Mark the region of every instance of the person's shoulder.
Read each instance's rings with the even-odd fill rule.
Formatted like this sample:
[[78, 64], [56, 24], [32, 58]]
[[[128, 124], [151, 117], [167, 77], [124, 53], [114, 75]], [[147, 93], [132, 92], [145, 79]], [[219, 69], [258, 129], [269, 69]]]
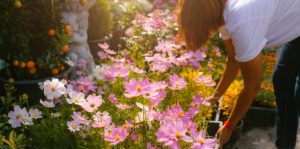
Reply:
[[246, 22], [261, 18], [272, 17], [273, 13], [276, 8], [276, 1], [278, 0], [228, 0], [224, 13], [224, 18], [227, 26], [230, 26], [229, 29], [233, 26], [240, 24], [246, 23]]

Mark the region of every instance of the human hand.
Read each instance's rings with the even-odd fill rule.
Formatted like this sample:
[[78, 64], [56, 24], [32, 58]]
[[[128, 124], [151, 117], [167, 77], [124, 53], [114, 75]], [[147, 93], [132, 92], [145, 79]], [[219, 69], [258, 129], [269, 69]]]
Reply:
[[218, 102], [219, 98], [220, 97], [216, 97], [212, 96], [206, 99], [206, 101], [210, 103], [210, 106], [213, 106]]
[[219, 142], [219, 149], [222, 149], [222, 146], [227, 143], [228, 143], [231, 137], [232, 133], [232, 129], [229, 129], [224, 126], [222, 126], [217, 132], [216, 137]]

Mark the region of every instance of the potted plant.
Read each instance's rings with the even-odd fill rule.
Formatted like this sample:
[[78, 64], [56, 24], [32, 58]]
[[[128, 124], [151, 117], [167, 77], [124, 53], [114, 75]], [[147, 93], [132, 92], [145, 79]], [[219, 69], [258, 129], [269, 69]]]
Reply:
[[60, 14], [55, 4], [47, 0], [31, 1], [23, 0], [25, 1], [17, 0], [2, 0], [0, 4], [1, 13], [6, 15], [0, 15], [0, 47], [1, 51], [0, 56], [1, 62], [0, 73], [1, 75], [0, 80], [2, 93], [3, 91], [3, 83], [14, 82], [17, 89], [17, 94], [26, 93], [30, 95], [30, 99], [34, 100], [38, 100], [39, 94], [42, 92], [39, 92], [38, 82], [58, 75], [62, 76], [67, 72], [71, 72], [71, 67], [68, 66], [66, 60], [67, 60], [66, 55], [69, 50], [68, 46], [71, 35], [71, 26], [67, 24], [60, 24]]

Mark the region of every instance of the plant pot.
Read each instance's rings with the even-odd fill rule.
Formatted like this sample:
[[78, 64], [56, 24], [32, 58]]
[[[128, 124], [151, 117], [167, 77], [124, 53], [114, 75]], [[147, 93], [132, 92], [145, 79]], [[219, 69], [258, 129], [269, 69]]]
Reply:
[[276, 123], [276, 119], [277, 113], [276, 109], [263, 107], [257, 107], [251, 106], [253, 107], [250, 107], [245, 118], [245, 125], [248, 127], [274, 127]]
[[209, 121], [208, 124], [207, 132], [209, 136], [214, 137], [216, 134], [219, 128], [221, 128], [223, 124], [223, 122], [219, 121]]
[[[63, 77], [68, 75], [71, 74], [74, 69], [74, 67], [69, 67], [67, 70], [60, 74], [56, 76], [48, 78], [35, 80], [16, 81], [15, 80], [14, 86], [16, 89], [16, 93], [15, 91], [14, 95], [21, 95], [26, 93], [28, 95], [29, 99], [29, 104], [31, 105], [39, 103], [40, 99], [43, 99], [44, 97], [43, 91], [40, 88], [38, 84], [47, 80], [51, 80], [53, 78], [63, 78]], [[5, 78], [0, 78], [0, 96], [4, 96], [5, 94], [4, 84], [8, 83], [8, 80], [4, 79]]]

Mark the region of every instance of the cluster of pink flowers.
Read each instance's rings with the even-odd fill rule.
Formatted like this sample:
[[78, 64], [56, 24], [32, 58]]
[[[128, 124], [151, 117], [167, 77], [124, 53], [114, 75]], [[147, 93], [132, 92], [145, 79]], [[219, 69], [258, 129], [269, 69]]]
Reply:
[[129, 134], [126, 128], [125, 128], [121, 126], [116, 127], [114, 126], [109, 126], [111, 127], [106, 127], [105, 130], [104, 137], [106, 141], [111, 142], [112, 145], [120, 144], [119, 143], [124, 141], [127, 137]]
[[198, 70], [201, 66], [199, 62], [200, 62], [205, 60], [207, 56], [203, 50], [204, 49], [199, 49], [195, 51], [184, 52], [179, 54], [180, 46], [175, 44], [174, 42], [166, 41], [159, 41], [159, 44], [155, 47], [155, 51], [158, 51], [153, 56], [149, 56], [145, 57], [145, 61], [149, 63], [150, 63], [150, 70], [152, 71], [156, 71], [160, 73], [163, 73], [167, 71], [171, 68], [177, 67], [180, 66], [189, 66]]
[[202, 85], [203, 85], [207, 86], [212, 87], [216, 85], [215, 81], [210, 77], [205, 76], [201, 75], [201, 76], [195, 79], [196, 82]]
[[175, 32], [177, 25], [177, 18], [174, 11], [159, 9], [155, 9], [155, 10], [147, 15], [138, 14], [135, 18], [132, 23], [132, 27], [128, 28], [125, 32], [128, 37], [134, 37], [135, 34], [136, 36], [136, 29], [144, 31], [142, 33], [142, 34], [155, 35], [161, 34], [162, 35], [168, 35], [167, 39], [168, 38], [173, 38], [171, 37], [175, 36]]
[[86, 93], [93, 92], [96, 90], [96, 86], [95, 86], [93, 81], [88, 77], [82, 77], [77, 80], [72, 81], [71, 85], [73, 86], [73, 90], [77, 91], [78, 92]]
[[21, 127], [22, 123], [24, 125], [32, 125], [33, 123], [33, 119], [38, 119], [42, 118], [42, 112], [37, 109], [29, 109], [29, 111], [24, 107], [25, 108], [21, 108], [18, 106], [14, 106], [14, 111], [10, 111], [8, 114], [9, 119], [8, 122], [13, 128]]

